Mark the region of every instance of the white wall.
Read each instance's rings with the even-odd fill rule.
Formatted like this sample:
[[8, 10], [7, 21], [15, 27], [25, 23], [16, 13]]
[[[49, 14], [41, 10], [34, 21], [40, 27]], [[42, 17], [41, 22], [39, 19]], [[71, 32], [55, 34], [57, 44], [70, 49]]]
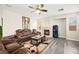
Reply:
[[[22, 27], [22, 16], [24, 16], [28, 17], [24, 14], [22, 14], [17, 12], [13, 10], [4, 8], [3, 11], [3, 36], [7, 36], [15, 34], [15, 32], [17, 29], [21, 29]], [[36, 28], [36, 21], [31, 20], [30, 27], [31, 29]]]
[[31, 19], [30, 24], [30, 29], [37, 29], [37, 21], [35, 19]]
[[[79, 13], [76, 12], [75, 13], [69, 13], [69, 14], [57, 15], [57, 16], [50, 16], [50, 17], [42, 18], [40, 20], [43, 20], [44, 19], [47, 23], [45, 24], [45, 26], [48, 26], [51, 27], [53, 24], [59, 24], [59, 23], [62, 23], [63, 24], [63, 28], [62, 25], [60, 27], [62, 27], [59, 32], [61, 34], [58, 36], [63, 37], [66, 36], [67, 40], [74, 40], [74, 41], [79, 41]], [[69, 31], [69, 20], [68, 17], [70, 17], [70, 16], [76, 16], [77, 17], [77, 31]], [[58, 18], [66, 18], [66, 27], [64, 27], [65, 26], [65, 23], [64, 23], [65, 21], [59, 21], [54, 19], [58, 19]], [[64, 30], [62, 30], [64, 28]], [[66, 33], [66, 35], [64, 35]], [[67, 31], [65, 32], [65, 31]], [[51, 34], [52, 34], [52, 33]], [[63, 33], [64, 33], [64, 34]]]
[[[79, 15], [77, 13], [70, 14], [66, 16], [67, 17], [66, 24], [67, 24], [67, 27], [66, 28], [67, 28], [67, 34], [66, 34], [67, 35], [67, 38], [68, 40], [76, 40], [76, 41], [79, 41], [79, 36], [78, 35], [79, 35], [78, 29], [79, 30], [79, 27], [78, 24], [79, 24], [79, 21], [78, 21], [79, 17], [78, 17]], [[76, 31], [69, 31], [69, 18], [68, 17], [70, 17], [70, 16], [76, 16], [77, 17], [77, 24], [76, 25], [77, 25], [77, 30]], [[78, 36], [78, 37], [77, 36]]]
[[22, 17], [22, 15], [16, 13], [9, 10], [3, 10], [3, 36], [6, 36], [14, 34], [16, 29], [18, 29], [22, 28], [22, 21], [21, 23], [22, 19], [21, 21]]
[[[66, 17], [66, 36], [67, 40], [70, 40], [79, 41], [79, 35], [78, 37], [79, 33], [79, 13], [75, 12], [75, 13], [64, 14], [56, 17]], [[75, 31], [69, 31], [69, 18], [70, 16], [74, 16], [78, 19], [76, 19], [77, 21], [77, 25], [76, 23], [77, 27], [77, 30]]]
[[60, 38], [66, 38], [66, 19], [56, 19], [58, 20], [54, 19], [53, 21], [53, 25], [58, 25], [58, 33]]
[[[78, 37], [79, 33], [79, 25], [78, 27], [79, 23], [79, 19], [78, 21], [79, 17], [79, 13], [76, 12], [74, 13], [65, 14], [61, 15], [55, 16], [55, 18], [61, 18], [59, 17], [64, 18], [65, 16], [66, 20], [66, 36], [67, 40], [70, 40], [79, 41], [79, 35]], [[70, 16], [74, 16], [77, 17], [77, 30], [75, 31], [69, 31], [69, 18]]]
[[51, 24], [53, 26], [54, 25], [58, 25], [58, 34], [60, 38], [66, 38], [66, 19], [54, 19]]
[[79, 14], [78, 12], [77, 17], [78, 17], [77, 22], [77, 39], [79, 42]]
[[43, 19], [41, 19], [44, 24], [43, 28], [42, 26], [42, 33], [43, 31], [42, 35], [44, 33], [44, 29], [47, 28], [51, 29], [50, 30], [50, 36], [48, 37], [52, 37], [53, 35], [53, 25], [58, 25], [59, 29], [58, 31], [59, 33], [59, 37], [67, 38], [66, 37], [66, 20], [65, 19], [61, 19], [57, 18], [59, 19], [54, 19], [52, 16], [51, 18]]
[[2, 7], [0, 5], [0, 24], [1, 26], [1, 22], [2, 12]]
[[[70, 13], [72, 14], [67, 14], [55, 16], [45, 17], [47, 18], [42, 18], [39, 20], [43, 20], [44, 24], [45, 23], [44, 27], [50, 27], [51, 29], [52, 31], [52, 28], [51, 28], [53, 25], [54, 24], [60, 24], [58, 23], [62, 22], [63, 25], [64, 23], [63, 24], [64, 21], [57, 21], [54, 19], [62, 18], [66, 17], [67, 19], [66, 20], [66, 38], [69, 40], [78, 40], [79, 42], [79, 13]], [[28, 17], [26, 15], [22, 14], [19, 13], [12, 10], [4, 9], [3, 12], [2, 16], [3, 18], [3, 36], [6, 36], [14, 34], [16, 29], [21, 28], [22, 28], [22, 19], [21, 21], [22, 18], [20, 17], [24, 16]], [[69, 16], [73, 16], [71, 15], [77, 16], [77, 31], [74, 32], [70, 31], [69, 32], [68, 25], [69, 27], [68, 21], [69, 23], [68, 18]], [[37, 29], [37, 28], [36, 24], [37, 26], [36, 20], [32, 19], [31, 20], [31, 25], [30, 26], [32, 30], [33, 28]], [[65, 36], [65, 35], [63, 36], [62, 34], [64, 31], [61, 33], [60, 31], [61, 34], [59, 35], [63, 37]], [[60, 30], [62, 30], [61, 28]], [[0, 10], [1, 11], [1, 8]], [[2, 12], [0, 12], [0, 13], [1, 13]], [[61, 26], [62, 28], [62, 25]], [[64, 26], [65, 26], [65, 25], [64, 24]], [[51, 33], [52, 33], [52, 32], [51, 31]], [[52, 36], [52, 35], [51, 34], [51, 36]]]
[[1, 24], [1, 7], [0, 9], [0, 26]]

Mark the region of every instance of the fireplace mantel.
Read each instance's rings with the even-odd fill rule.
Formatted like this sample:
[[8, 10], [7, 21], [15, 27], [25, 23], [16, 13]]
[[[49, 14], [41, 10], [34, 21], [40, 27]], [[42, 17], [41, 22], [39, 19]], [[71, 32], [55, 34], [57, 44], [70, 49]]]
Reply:
[[[42, 32], [43, 35], [47, 34], [46, 36], [50, 37], [51, 35], [51, 27], [43, 27]], [[45, 32], [46, 30], [46, 34]], [[50, 33], [48, 33], [48, 32], [49, 32]]]
[[49, 36], [50, 34], [50, 30], [48, 29], [44, 29], [44, 35], [45, 35]]

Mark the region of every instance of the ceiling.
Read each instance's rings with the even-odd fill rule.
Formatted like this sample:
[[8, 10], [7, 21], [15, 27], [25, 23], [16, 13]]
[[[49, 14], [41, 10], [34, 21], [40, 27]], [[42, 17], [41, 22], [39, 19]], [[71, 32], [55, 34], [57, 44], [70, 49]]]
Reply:
[[[41, 14], [40, 15], [34, 12], [35, 13], [32, 13], [30, 12], [34, 10], [32, 9], [31, 9], [27, 6], [32, 6], [36, 7], [36, 5], [34, 4], [5, 4], [4, 6], [7, 8], [14, 10], [15, 10], [20, 13], [27, 15], [29, 17], [33, 18], [34, 19], [38, 19], [44, 17], [52, 16], [60, 14], [70, 13], [79, 11], [79, 4], [45, 4], [44, 8], [45, 6], [45, 10], [46, 9], [49, 11], [45, 13], [45, 12]], [[58, 12], [58, 8], [59, 9], [62, 8], [65, 10]]]

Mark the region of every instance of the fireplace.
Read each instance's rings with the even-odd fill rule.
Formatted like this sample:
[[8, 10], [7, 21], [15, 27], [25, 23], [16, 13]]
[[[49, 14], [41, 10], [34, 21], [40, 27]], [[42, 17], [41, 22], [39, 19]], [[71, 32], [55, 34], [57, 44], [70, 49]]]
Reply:
[[47, 29], [44, 30], [44, 35], [50, 35], [50, 31]]

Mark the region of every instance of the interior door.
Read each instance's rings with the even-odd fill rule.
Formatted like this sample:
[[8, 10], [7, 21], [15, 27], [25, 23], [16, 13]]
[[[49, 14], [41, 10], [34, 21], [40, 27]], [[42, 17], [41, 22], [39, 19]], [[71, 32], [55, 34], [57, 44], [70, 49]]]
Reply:
[[53, 36], [54, 38], [58, 38], [58, 25], [53, 25]]

